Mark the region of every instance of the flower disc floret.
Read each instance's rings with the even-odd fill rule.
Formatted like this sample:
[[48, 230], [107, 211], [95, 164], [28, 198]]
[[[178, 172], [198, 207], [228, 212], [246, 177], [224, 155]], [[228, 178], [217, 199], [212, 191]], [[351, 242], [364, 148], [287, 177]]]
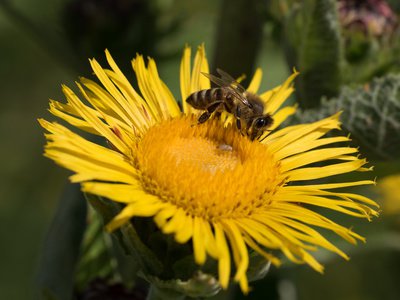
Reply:
[[165, 201], [185, 210], [188, 214], [212, 221], [222, 218], [238, 218], [248, 216], [259, 209], [264, 209], [270, 204], [272, 195], [284, 184], [284, 178], [280, 171], [279, 164], [265, 146], [257, 142], [253, 142], [239, 133], [237, 129], [231, 126], [225, 127], [217, 120], [211, 120], [203, 124], [197, 124], [196, 118], [192, 116], [183, 117], [165, 121], [149, 129], [142, 139], [138, 144], [135, 154], [137, 158], [137, 169], [141, 171], [143, 178], [143, 188], [151, 194], [156, 194]]

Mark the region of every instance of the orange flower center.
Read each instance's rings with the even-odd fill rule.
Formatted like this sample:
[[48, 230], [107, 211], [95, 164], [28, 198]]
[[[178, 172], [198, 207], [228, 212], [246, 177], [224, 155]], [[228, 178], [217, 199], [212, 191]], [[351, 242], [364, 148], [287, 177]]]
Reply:
[[278, 163], [265, 145], [251, 141], [246, 137], [241, 135], [237, 129], [229, 125], [225, 128], [219, 120], [210, 120], [199, 126], [194, 116], [181, 116], [183, 117], [165, 121], [149, 129], [139, 143], [135, 154], [138, 168], [142, 173], [142, 185], [147, 191], [158, 196], [162, 199], [183, 208], [190, 214], [211, 220], [223, 217], [241, 217], [254, 213], [257, 209], [262, 208], [270, 204], [271, 195], [283, 184], [283, 180]]

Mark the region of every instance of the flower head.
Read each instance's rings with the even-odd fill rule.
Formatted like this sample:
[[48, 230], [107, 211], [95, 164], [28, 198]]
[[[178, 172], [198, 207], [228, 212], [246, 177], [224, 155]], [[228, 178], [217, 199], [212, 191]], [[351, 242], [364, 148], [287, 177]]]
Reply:
[[[347, 259], [347, 255], [322, 236], [316, 229], [329, 229], [351, 243], [364, 239], [351, 230], [336, 223], [312, 209], [321, 207], [357, 217], [369, 219], [378, 213], [370, 206], [376, 206], [375, 202], [360, 195], [335, 191], [340, 188], [375, 183], [369, 180], [353, 182], [316, 184], [314, 180], [353, 171], [365, 171], [366, 160], [356, 157], [357, 149], [337, 145], [350, 139], [346, 137], [325, 137], [326, 132], [339, 128], [338, 114], [314, 123], [291, 126], [278, 130], [277, 128], [287, 117], [295, 112], [295, 106], [280, 107], [293, 91], [292, 82], [297, 73], [293, 74], [280, 86], [260, 94], [266, 110], [275, 119], [270, 131], [266, 131], [259, 140], [252, 141], [232, 125], [232, 116], [224, 114], [219, 118], [212, 118], [202, 124], [197, 124], [198, 112], [185, 102], [188, 96], [197, 91], [210, 88], [210, 80], [200, 72], [209, 73], [204, 47], [199, 47], [191, 69], [191, 49], [185, 47], [180, 70], [180, 82], [183, 112], [171, 92], [159, 77], [154, 60], [149, 59], [147, 66], [142, 56], [138, 55], [132, 62], [140, 92], [134, 89], [106, 50], [106, 56], [111, 69], [103, 69], [95, 60], [91, 60], [91, 65], [102, 86], [83, 77], [77, 84], [82, 96], [82, 100], [68, 87], [62, 86], [67, 99], [66, 104], [55, 101], [50, 102], [51, 113], [78, 128], [105, 138], [111, 146], [105, 147], [89, 141], [59, 124], [40, 120], [41, 125], [48, 131], [45, 155], [74, 172], [70, 180], [81, 183], [83, 192], [98, 195], [123, 204], [124, 208], [106, 227], [111, 231], [136, 217], [151, 217], [164, 234], [173, 234], [178, 243], [192, 243], [195, 263], [202, 265], [208, 256], [218, 261], [219, 282], [223, 288], [227, 288], [231, 274], [231, 259], [234, 263], [234, 280], [238, 282], [244, 292], [248, 292], [247, 271], [249, 263], [249, 251], [255, 251], [276, 265], [280, 265], [279, 251], [294, 263], [305, 263], [321, 273], [324, 267], [310, 254], [320, 247], [330, 250]], [[257, 93], [261, 80], [261, 70], [257, 70], [248, 88], [250, 92]]]
[[370, 35], [379, 37], [385, 35], [391, 35], [398, 25], [398, 21], [397, 17], [385, 0], [340, 0], [338, 1], [340, 20], [344, 28], [349, 30], [353, 29], [363, 31], [366, 35]]

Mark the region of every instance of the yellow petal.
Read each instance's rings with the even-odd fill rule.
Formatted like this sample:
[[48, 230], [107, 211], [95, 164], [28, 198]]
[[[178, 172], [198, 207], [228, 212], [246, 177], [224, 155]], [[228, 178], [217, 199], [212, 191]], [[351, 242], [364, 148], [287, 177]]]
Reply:
[[302, 137], [306, 137], [311, 134], [317, 131], [318, 132], [322, 129], [326, 129], [326, 132], [332, 129], [335, 129], [339, 127], [339, 122], [338, 120], [339, 114], [335, 114], [335, 115], [316, 122], [310, 124], [306, 124], [290, 128], [290, 127], [280, 130], [271, 134], [267, 136], [263, 143], [267, 144], [272, 152], [284, 152], [294, 148], [294, 143]]
[[106, 138], [119, 150], [124, 153], [129, 152], [127, 145], [124, 144], [105, 123], [101, 121], [88, 107], [84, 105], [74, 93], [67, 87], [63, 85], [63, 91], [66, 96], [70, 102], [72, 107], [78, 111], [79, 111], [83, 119], [85, 119], [98, 133]]
[[276, 112], [282, 105], [287, 99], [294, 90], [292, 86], [292, 83], [299, 73], [295, 72], [270, 96], [267, 102], [267, 106], [268, 112], [272, 114]]
[[191, 81], [190, 68], [191, 70], [191, 48], [187, 46], [184, 49], [180, 67], [180, 88], [181, 92], [183, 109], [184, 113], [188, 113], [188, 105], [185, 100], [187, 99], [187, 98], [191, 93], [190, 87]]
[[175, 234], [175, 240], [180, 243], [184, 244], [185, 243], [191, 238], [192, 238], [193, 232], [193, 217], [185, 215], [185, 216], [182, 217], [183, 220], [182, 221], [180, 224], [180, 228], [179, 229]]
[[201, 222], [205, 222], [198, 217], [194, 217], [194, 223], [193, 236], [192, 238], [193, 242], [193, 246], [194, 256], [196, 263], [201, 265], [205, 263], [206, 257], [206, 251], [202, 229]]
[[176, 213], [177, 209], [175, 205], [166, 205], [165, 207], [154, 216], [154, 220], [158, 227], [161, 228], [165, 225], [169, 218], [170, 218]]
[[161, 80], [159, 77], [156, 65], [154, 59], [149, 59], [148, 69], [151, 80], [150, 83], [153, 90], [157, 98], [159, 103], [163, 104], [163, 109], [167, 116], [176, 117], [180, 115], [180, 110], [175, 99], [172, 94], [167, 87]]
[[361, 160], [351, 161], [350, 162], [340, 163], [330, 165], [321, 167], [313, 167], [303, 168], [289, 171], [285, 174], [287, 174], [291, 181], [304, 180], [310, 180], [328, 177], [331, 176], [350, 172], [355, 171], [362, 167], [366, 162], [365, 158]]
[[158, 99], [152, 88], [151, 79], [143, 58], [141, 55], [137, 55], [135, 59], [132, 61], [132, 65], [135, 72], [138, 84], [140, 91], [149, 107], [150, 111], [148, 112], [149, 116], [157, 122], [160, 122], [163, 117], [166, 118], [167, 116], [164, 112]]
[[218, 261], [218, 265], [219, 281], [221, 285], [224, 289], [227, 289], [229, 283], [230, 275], [231, 264], [230, 257], [230, 253], [224, 232], [221, 225], [217, 223], [214, 223], [214, 227], [216, 243], [217, 244], [218, 252], [220, 253], [220, 257]]
[[165, 205], [160, 201], [152, 203], [132, 203], [128, 205], [113, 219], [106, 225], [106, 230], [111, 232], [120, 227], [125, 223], [129, 221], [132, 217], [136, 216], [143, 217], [148, 217], [152, 216], [162, 209]]
[[207, 222], [201, 222], [202, 229], [204, 241], [205, 243], [205, 247], [208, 254], [215, 259], [218, 259], [219, 255], [219, 253], [217, 245], [214, 236], [213, 232], [211, 230], [210, 224]]
[[247, 249], [242, 236], [239, 230], [234, 222], [229, 220], [223, 220], [224, 227], [224, 231], [228, 234], [229, 240], [234, 256], [236, 267], [236, 273], [234, 277], [235, 281], [240, 281], [244, 277], [246, 277], [246, 273], [248, 266], [249, 262], [249, 258]]
[[[333, 148], [319, 149], [301, 153], [298, 154], [285, 159], [281, 160], [281, 170], [284, 172], [310, 164], [327, 160], [337, 159], [339, 160], [344, 158], [344, 161], [346, 157], [341, 157], [344, 155], [358, 152], [357, 148], [344, 147], [340, 148]], [[354, 158], [354, 156], [351, 157]]]
[[193, 70], [192, 71], [191, 77], [190, 94], [197, 91], [210, 88], [210, 83], [209, 79], [201, 74], [201, 72], [205, 72], [208, 73], [208, 64], [205, 53], [204, 45], [202, 45], [198, 47], [198, 48], [195, 56]]
[[297, 105], [293, 106], [287, 106], [281, 109], [273, 115], [273, 123], [269, 130], [272, 131], [275, 129], [284, 122], [287, 118], [295, 113], [297, 108]]
[[259, 68], [257, 68], [253, 77], [247, 89], [248, 92], [255, 94], [258, 92], [261, 83], [262, 77], [262, 70]]
[[88, 193], [94, 194], [99, 196], [108, 198], [118, 202], [126, 203], [128, 204], [134, 202], [143, 202], [147, 203], [160, 202], [160, 200], [155, 196], [147, 193], [142, 190], [139, 182], [136, 183], [136, 185], [128, 184], [130, 185], [124, 184], [102, 183], [98, 182], [86, 182], [82, 184], [82, 191]]
[[45, 155], [51, 158], [61, 165], [77, 173], [71, 178], [74, 182], [78, 182], [86, 180], [102, 180], [129, 183], [134, 184], [137, 182], [135, 178], [136, 174], [136, 170], [131, 165], [125, 161], [124, 157], [119, 153], [88, 141], [59, 124], [47, 122], [43, 120], [39, 120], [40, 124], [51, 133], [47, 137], [49, 141], [46, 147]]

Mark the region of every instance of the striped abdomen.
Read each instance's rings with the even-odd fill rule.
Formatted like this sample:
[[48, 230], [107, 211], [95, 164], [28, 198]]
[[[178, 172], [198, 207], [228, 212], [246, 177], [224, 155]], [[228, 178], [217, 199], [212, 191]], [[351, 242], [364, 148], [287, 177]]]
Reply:
[[207, 89], [198, 91], [191, 94], [186, 100], [186, 102], [192, 106], [193, 108], [198, 109], [204, 110], [205, 109], [212, 103], [218, 101], [225, 101], [226, 94], [227, 94], [225, 90], [222, 88], [214, 88], [210, 89]]

